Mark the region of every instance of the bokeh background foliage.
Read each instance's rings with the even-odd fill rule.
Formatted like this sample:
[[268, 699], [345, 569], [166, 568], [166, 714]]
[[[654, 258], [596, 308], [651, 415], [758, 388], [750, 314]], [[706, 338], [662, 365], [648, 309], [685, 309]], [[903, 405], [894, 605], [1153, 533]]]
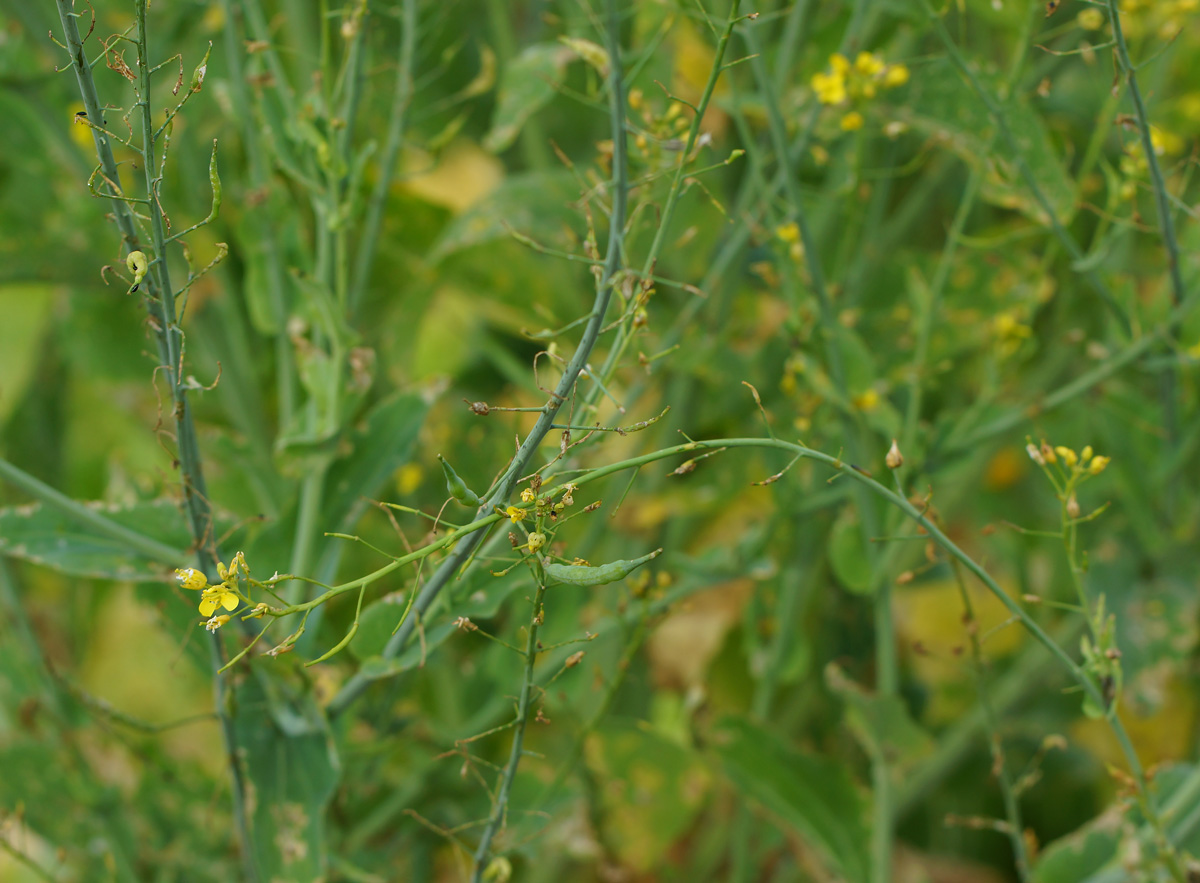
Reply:
[[[723, 57], [717, 53], [728, 3], [617, 3], [628, 118], [630, 205], [623, 264], [634, 270], [656, 249], [653, 292], [599, 341], [570, 420], [622, 427], [669, 412], [642, 432], [596, 436], [553, 467], [588, 470], [694, 439], [776, 435], [849, 460], [889, 487], [888, 445], [900, 440], [899, 485], [1076, 659], [1085, 625], [1060, 536], [1066, 505], [1025, 450], [1026, 436], [1113, 458], [1081, 490], [1078, 548], [1088, 602], [1114, 612], [1123, 679], [1118, 707], [1163, 818], [1149, 833], [1109, 721], [1085, 716], [1065, 670], [927, 535], [810, 459], [763, 487], [789, 460], [778, 449], [729, 449], [676, 474], [682, 455], [588, 484], [578, 504], [604, 503], [555, 535], [564, 555], [600, 563], [666, 549], [652, 564], [612, 586], [549, 589], [542, 628], [538, 658], [533, 713], [503, 824], [480, 871], [521, 880], [1166, 880], [1168, 841], [1182, 868], [1200, 851], [1197, 686], [1200, 437], [1193, 162], [1200, 111], [1200, 29], [1193, 0], [1119, 3], [1166, 188], [1157, 192], [1104, 4], [962, 0], [934, 10], [917, 1], [745, 4]], [[245, 782], [249, 861], [239, 858], [228, 759], [214, 718], [210, 638], [170, 569], [190, 564], [169, 404], [143, 304], [126, 290], [120, 237], [86, 184], [97, 161], [66, 56], [52, 3], [0, 2], [0, 453], [0, 846], [0, 880], [464, 880], [511, 743], [510, 719], [526, 665], [510, 648], [455, 625], [460, 616], [523, 648], [534, 582], [501, 541], [446, 587], [403, 654], [380, 655], [431, 563], [398, 571], [315, 612], [291, 654], [252, 657], [221, 676]], [[372, 505], [378, 499], [436, 514], [447, 498], [437, 453], [482, 493], [536, 415], [466, 407], [541, 407], [592, 301], [614, 193], [604, 8], [576, 0], [347, 2], [157, 0], [147, 10], [150, 56], [166, 63], [151, 95], [158, 114], [213, 44], [201, 87], [175, 122], [160, 198], [178, 231], [208, 215], [213, 139], [225, 195], [218, 219], [185, 238], [196, 265], [229, 255], [192, 287], [182, 325], [215, 539], [254, 568], [346, 582], [437, 536], [428, 521]], [[135, 2], [97, 0], [87, 51], [113, 133], [135, 98], [99, 43], [135, 25]], [[1156, 196], [1167, 195], [1183, 286], [1172, 285]], [[715, 63], [723, 69], [689, 157], [684, 140]], [[371, 684], [342, 714], [325, 712], [355, 675]], [[681, 158], [690, 171], [665, 228], [663, 208]], [[835, 99], [839, 50], [862, 85]], [[306, 668], [356, 622], [345, 651]], [[138, 157], [117, 145], [132, 181]], [[552, 432], [537, 465], [559, 452]], [[226, 626], [227, 653], [245, 640]]]

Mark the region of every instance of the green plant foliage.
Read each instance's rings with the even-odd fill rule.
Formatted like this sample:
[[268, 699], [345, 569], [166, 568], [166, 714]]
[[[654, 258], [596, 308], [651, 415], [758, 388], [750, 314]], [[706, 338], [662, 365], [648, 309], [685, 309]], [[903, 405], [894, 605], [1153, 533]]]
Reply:
[[599, 883], [606, 881], [1084, 883], [1191, 881], [1200, 862], [1197, 666], [1200, 649], [1200, 227], [1196, 226], [1200, 47], [1193, 0], [1026, 3], [475, 0], [0, 1], [0, 642], [0, 881]]

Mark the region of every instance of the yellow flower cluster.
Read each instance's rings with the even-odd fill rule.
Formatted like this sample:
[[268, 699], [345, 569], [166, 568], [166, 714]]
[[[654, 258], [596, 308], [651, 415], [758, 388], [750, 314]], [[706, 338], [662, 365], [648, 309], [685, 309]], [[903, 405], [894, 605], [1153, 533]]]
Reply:
[[[1120, 195], [1127, 200], [1133, 199], [1137, 191], [1137, 181], [1147, 179], [1149, 175], [1149, 163], [1140, 137], [1131, 143], [1122, 156], [1119, 163], [1120, 170], [1125, 179], [1121, 184]], [[1150, 133], [1151, 146], [1156, 157], [1161, 157], [1169, 153], [1177, 153], [1182, 147], [1182, 140], [1177, 135], [1165, 133], [1158, 129], [1152, 127]]]
[[[877, 95], [880, 89], [894, 89], [907, 83], [910, 73], [904, 64], [887, 64], [878, 56], [869, 52], [860, 52], [853, 62], [843, 55], [836, 53], [830, 57], [829, 69], [814, 75], [811, 80], [811, 85], [818, 100], [822, 104], [840, 106], [872, 99]], [[865, 121], [861, 111], [851, 107], [843, 116], [840, 125], [845, 132], [861, 128]]]
[[775, 230], [775, 236], [788, 247], [789, 258], [798, 263], [803, 260], [804, 252], [799, 227], [794, 221], [778, 226]]
[[1091, 445], [1086, 446], [1078, 453], [1065, 446], [1051, 446], [1043, 440], [1038, 447], [1031, 442], [1027, 444], [1026, 449], [1031, 459], [1040, 466], [1059, 464], [1068, 472], [1078, 474], [1098, 475], [1103, 472], [1112, 459], [1107, 456], [1095, 455]]
[[210, 620], [205, 625], [210, 631], [214, 631], [229, 620], [228, 616], [213, 616], [220, 607], [228, 611], [234, 611], [244, 599], [238, 591], [238, 583], [241, 575], [249, 577], [249, 571], [243, 553], [239, 551], [233, 558], [228, 566], [218, 561], [217, 569], [222, 581], [218, 584], [209, 586], [206, 574], [194, 568], [179, 569], [175, 570], [175, 576], [182, 588], [201, 591], [201, 599], [199, 605], [199, 612]]

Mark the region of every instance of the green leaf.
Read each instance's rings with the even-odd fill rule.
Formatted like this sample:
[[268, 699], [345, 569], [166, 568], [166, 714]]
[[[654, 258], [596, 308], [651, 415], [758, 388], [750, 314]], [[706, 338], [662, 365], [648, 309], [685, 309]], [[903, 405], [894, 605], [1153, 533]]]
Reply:
[[[997, 128], [990, 114], [970, 85], [947, 67], [937, 71], [930, 69], [922, 78], [912, 107], [897, 111], [916, 131], [935, 139], [971, 166], [982, 168], [986, 173], [982, 195], [994, 204], [1019, 211], [1041, 224], [1050, 221], [1024, 182], [1013, 157], [998, 137], [991, 139]], [[1076, 201], [1073, 180], [1066, 170], [1038, 113], [1021, 95], [1001, 103], [1007, 125], [1034, 180], [1060, 222], [1066, 225], [1074, 214]], [[984, 87], [996, 97], [1000, 84], [1000, 77], [981, 72], [978, 76]]]
[[587, 763], [598, 782], [605, 783], [599, 792], [603, 817], [604, 841], [626, 866], [645, 874], [660, 866], [669, 849], [687, 830], [704, 804], [709, 788], [709, 776], [699, 757], [679, 744], [648, 728], [611, 722], [595, 733], [586, 744]]
[[[366, 606], [359, 617], [359, 627], [349, 646], [351, 653], [361, 662], [365, 662], [373, 657], [379, 657], [391, 636], [400, 623], [408, 605], [409, 593], [403, 592], [393, 592]], [[373, 661], [371, 665], [377, 668], [381, 663]]]
[[470, 362], [478, 350], [477, 341], [485, 319], [473, 297], [451, 286], [443, 286], [437, 292], [428, 308], [421, 317], [416, 345], [411, 354], [413, 376], [420, 380], [436, 377], [457, 376]]
[[[360, 669], [360, 674], [369, 680], [375, 680], [393, 676], [418, 666], [429, 651], [444, 641], [456, 628], [453, 623], [445, 623], [426, 631], [424, 643], [416, 639], [398, 656], [391, 659], [376, 655], [365, 658]], [[399, 612], [397, 612], [395, 622], [399, 622]], [[353, 651], [355, 642], [350, 644]], [[356, 634], [355, 641], [359, 640]]]
[[849, 507], [843, 509], [832, 529], [829, 542], [828, 553], [831, 566], [840, 583], [849, 591], [860, 594], [868, 593], [871, 588], [871, 565], [866, 556], [863, 532], [856, 510]]
[[573, 246], [562, 233], [578, 225], [579, 217], [569, 204], [579, 196], [575, 179], [566, 171], [532, 172], [508, 176], [498, 187], [461, 214], [453, 218], [437, 239], [430, 256], [430, 262], [435, 264], [455, 252], [488, 242], [510, 238], [513, 230], [529, 236], [541, 245], [568, 248]]
[[326, 511], [331, 529], [342, 531], [351, 530], [364, 509], [367, 499], [374, 498], [394, 472], [409, 461], [420, 430], [424, 423], [430, 404], [426, 397], [413, 393], [396, 393], [378, 402], [370, 411], [360, 426], [349, 438], [350, 451], [331, 466], [328, 477]]
[[499, 97], [490, 130], [482, 144], [489, 151], [498, 153], [508, 148], [517, 138], [523, 125], [536, 112], [554, 97], [565, 76], [567, 65], [576, 55], [571, 49], [556, 43], [542, 43], [529, 46], [506, 67], [501, 78]]
[[162, 557], [154, 557], [131, 550], [130, 544], [105, 532], [97, 526], [79, 523], [58, 509], [39, 504], [0, 509], [0, 554], [42, 565], [72, 576], [132, 581], [163, 581], [169, 578], [171, 567], [185, 565], [192, 541], [184, 517], [176, 501], [158, 500], [124, 507], [95, 503], [83, 504], [111, 523], [164, 546]]
[[281, 728], [272, 709], [278, 699], [264, 688], [265, 677], [244, 678], [234, 689], [235, 736], [250, 788], [251, 846], [261, 879], [313, 883], [327, 879], [326, 809], [340, 778], [340, 764], [333, 740], [309, 693], [306, 700], [311, 707], [298, 715], [315, 723], [294, 735]]
[[810, 843], [852, 883], [865, 883], [870, 877], [868, 832], [863, 821], [867, 808], [846, 768], [830, 756], [816, 757], [798, 751], [742, 717], [731, 717], [720, 720], [713, 735], [713, 742], [726, 774], [742, 794], [759, 802], [775, 817]]
[[886, 758], [889, 773], [895, 778], [902, 778], [906, 772], [932, 753], [934, 746], [933, 738], [912, 719], [903, 700], [897, 696], [878, 696], [867, 691], [850, 680], [837, 664], [831, 663], [825, 669], [825, 682], [833, 692], [840, 696], [847, 706], [846, 723], [869, 756]]
[[26, 387], [34, 375], [38, 360], [43, 352], [43, 336], [54, 300], [52, 287], [44, 284], [15, 283], [0, 286], [0, 312], [5, 318], [0, 324], [0, 378], [4, 378], [0, 404], [0, 425], [6, 420], [14, 407], [19, 403]]

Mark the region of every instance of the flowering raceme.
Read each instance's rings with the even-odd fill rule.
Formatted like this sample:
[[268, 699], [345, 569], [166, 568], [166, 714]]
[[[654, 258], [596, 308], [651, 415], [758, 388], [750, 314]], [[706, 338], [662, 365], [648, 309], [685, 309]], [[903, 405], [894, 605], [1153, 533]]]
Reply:
[[[810, 82], [815, 95], [821, 104], [836, 106], [851, 104], [858, 105], [875, 97], [881, 89], [888, 90], [904, 85], [909, 80], [909, 71], [904, 64], [887, 64], [878, 56], [869, 52], [860, 52], [852, 64], [846, 56], [836, 53], [830, 57], [829, 70], [814, 74]], [[840, 124], [843, 131], [851, 131], [862, 127], [865, 121], [862, 113], [855, 107], [850, 107], [842, 118]]]

